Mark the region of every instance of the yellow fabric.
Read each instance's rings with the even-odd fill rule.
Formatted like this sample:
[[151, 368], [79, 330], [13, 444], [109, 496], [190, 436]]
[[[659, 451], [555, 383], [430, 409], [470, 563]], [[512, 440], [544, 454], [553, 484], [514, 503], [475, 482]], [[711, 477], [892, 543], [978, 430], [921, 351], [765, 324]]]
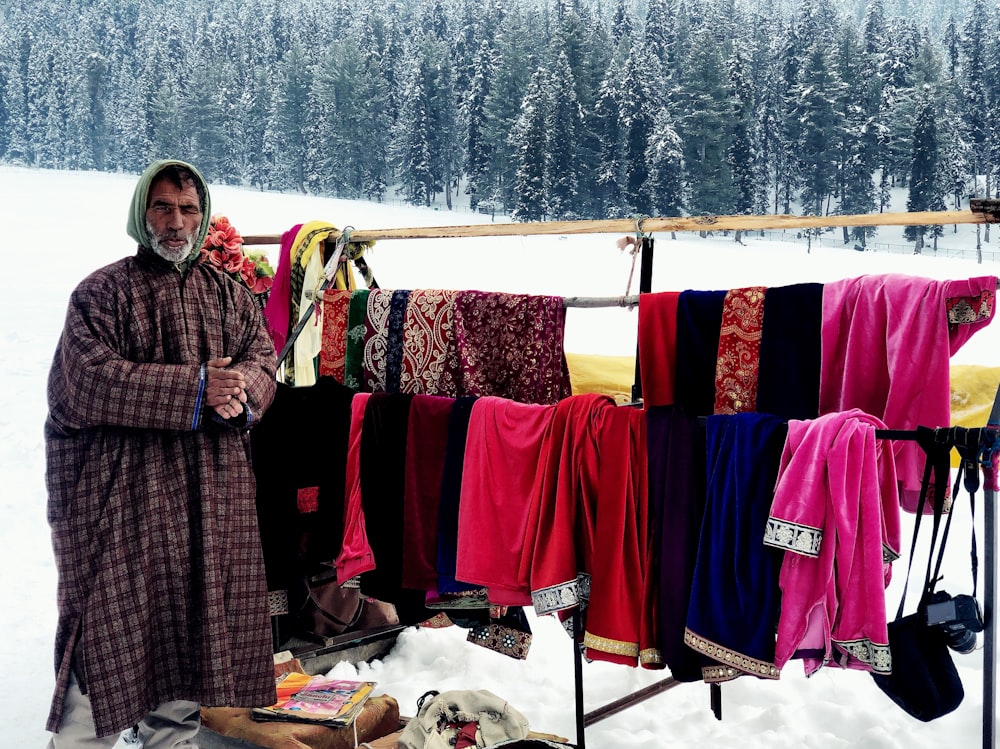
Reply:
[[566, 353], [566, 357], [573, 394], [593, 393], [611, 395], [619, 405], [630, 402], [632, 398], [632, 388], [635, 377], [635, 356], [613, 356]]
[[[313, 254], [322, 241], [339, 230], [336, 227], [326, 222], [318, 221], [311, 221], [303, 224], [296, 235], [292, 248], [293, 260], [297, 258], [301, 266], [305, 268]], [[316, 233], [305, 246], [300, 248], [301, 245], [312, 231]]]
[[[979, 365], [954, 365], [950, 367], [951, 389], [951, 425], [972, 428], [986, 426], [1000, 382], [1000, 367], [990, 367]], [[952, 466], [957, 468], [958, 462], [957, 451], [952, 451]]]

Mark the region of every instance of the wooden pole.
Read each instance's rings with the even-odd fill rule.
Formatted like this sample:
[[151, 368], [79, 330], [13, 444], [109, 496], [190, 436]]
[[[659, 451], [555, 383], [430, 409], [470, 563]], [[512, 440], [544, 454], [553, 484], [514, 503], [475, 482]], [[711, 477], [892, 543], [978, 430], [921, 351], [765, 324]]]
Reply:
[[[911, 212], [820, 216], [778, 215], [742, 215], [540, 222], [502, 223], [385, 229], [351, 230], [350, 240], [361, 242], [374, 240], [452, 238], [585, 234], [602, 233], [617, 234], [666, 232], [782, 230], [831, 227], [933, 225], [956, 224], [983, 224], [997, 218], [988, 212], [970, 211]], [[281, 235], [251, 235], [243, 237], [245, 245], [280, 244]]]

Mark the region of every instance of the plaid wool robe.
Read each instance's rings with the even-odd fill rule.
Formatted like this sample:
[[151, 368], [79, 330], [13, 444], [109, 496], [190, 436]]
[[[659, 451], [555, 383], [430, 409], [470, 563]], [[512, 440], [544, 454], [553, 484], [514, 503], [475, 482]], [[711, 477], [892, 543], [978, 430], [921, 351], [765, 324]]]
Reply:
[[179, 270], [142, 246], [137, 254], [94, 272], [74, 290], [48, 382], [49, 415], [46, 424], [48, 514], [59, 577], [55, 691], [47, 727], [52, 732], [59, 727], [75, 647], [79, 647], [98, 736], [125, 730], [161, 702], [184, 698], [206, 705], [259, 706], [275, 702], [265, 576], [255, 508], [255, 486], [246, 427], [220, 423], [202, 403], [202, 363], [228, 354], [245, 377], [251, 425], [260, 419], [275, 393], [275, 352], [248, 290], [206, 263]]

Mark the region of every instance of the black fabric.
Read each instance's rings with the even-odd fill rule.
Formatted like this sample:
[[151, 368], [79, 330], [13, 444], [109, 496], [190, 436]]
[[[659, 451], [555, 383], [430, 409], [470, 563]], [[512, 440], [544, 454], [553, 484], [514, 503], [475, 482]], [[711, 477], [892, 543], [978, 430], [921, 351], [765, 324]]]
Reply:
[[786, 286], [767, 288], [765, 295], [760, 347], [756, 408], [757, 412], [774, 414], [784, 419], [806, 420], [816, 418], [819, 414], [823, 283], [804, 283]]
[[691, 416], [704, 416], [714, 413], [715, 397], [715, 374], [724, 304], [727, 290], [713, 291], [683, 291], [678, 296], [677, 319], [677, 358], [675, 388], [675, 404], [683, 408]]
[[658, 595], [658, 646], [666, 665], [675, 679], [685, 682], [702, 681], [702, 667], [709, 664], [704, 656], [684, 643], [684, 632], [706, 498], [706, 453], [705, 420], [687, 416], [682, 409], [670, 405], [646, 409], [649, 507], [653, 537], [654, 568], [659, 576]]
[[434, 615], [424, 607], [425, 592], [403, 589], [402, 582], [406, 443], [409, 411], [413, 396], [408, 394], [373, 393], [368, 399], [363, 420], [360, 453], [360, 482], [366, 533], [377, 567], [360, 575], [360, 586], [363, 594], [395, 605], [401, 624], [415, 624]]
[[479, 587], [455, 580], [457, 554], [458, 520], [465, 450], [472, 408], [479, 396], [461, 396], [453, 403], [450, 415], [438, 516], [438, 592], [443, 593], [456, 593], [475, 589]]
[[[250, 432], [253, 469], [257, 485], [256, 504], [269, 590], [293, 590], [304, 575], [314, 575], [328, 569], [339, 552], [343, 534], [343, 513], [347, 447], [353, 391], [329, 377], [321, 377], [314, 386], [292, 388], [279, 382], [273, 403], [257, 426]], [[299, 488], [319, 487], [318, 510], [304, 515], [299, 512], [297, 500]]]

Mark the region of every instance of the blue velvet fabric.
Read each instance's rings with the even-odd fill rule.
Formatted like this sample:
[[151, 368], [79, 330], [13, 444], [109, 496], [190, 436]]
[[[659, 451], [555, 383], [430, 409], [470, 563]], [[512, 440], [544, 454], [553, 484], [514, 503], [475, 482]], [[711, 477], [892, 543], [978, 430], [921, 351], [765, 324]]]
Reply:
[[782, 419], [768, 414], [744, 413], [735, 415], [709, 416], [706, 421], [706, 446], [707, 468], [706, 501], [687, 617], [687, 629], [710, 643], [763, 663], [773, 664], [775, 653], [775, 635], [780, 603], [779, 573], [783, 552], [763, 545], [763, 539], [787, 428]]
[[762, 333], [760, 345], [756, 411], [763, 413], [770, 413], [786, 419], [805, 420], [816, 418], [819, 414], [819, 396], [821, 361], [821, 337], [823, 285], [815, 282], [768, 288], [765, 294]]

